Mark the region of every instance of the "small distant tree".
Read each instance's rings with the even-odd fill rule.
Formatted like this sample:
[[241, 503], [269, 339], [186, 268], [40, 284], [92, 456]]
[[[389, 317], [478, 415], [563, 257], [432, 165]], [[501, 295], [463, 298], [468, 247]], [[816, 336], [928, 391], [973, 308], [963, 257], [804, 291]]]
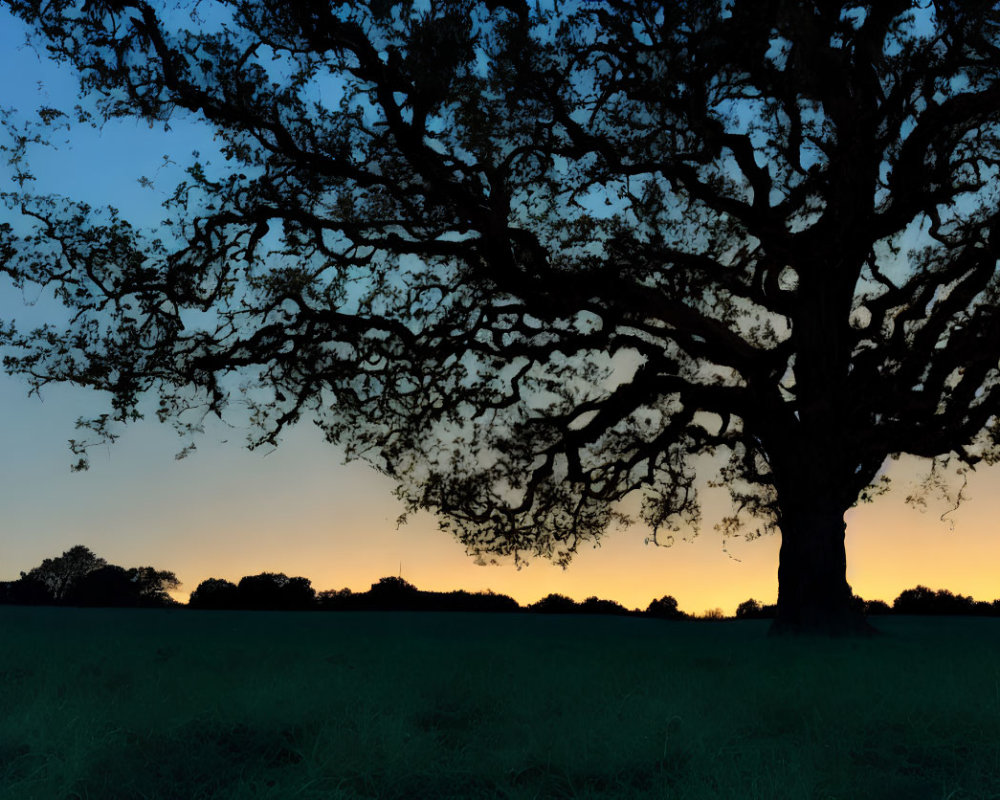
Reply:
[[886, 603], [880, 600], [870, 600], [865, 602], [865, 616], [889, 615], [893, 609]]
[[52, 605], [55, 600], [47, 583], [38, 577], [22, 573], [21, 577], [17, 580], [12, 582], [9, 587], [9, 602], [19, 605]]
[[752, 598], [739, 604], [734, 615], [738, 619], [758, 619], [762, 617], [762, 607], [759, 602]]
[[977, 616], [992, 616], [994, 612], [992, 604], [986, 601], [975, 601], [972, 606], [971, 613]]
[[290, 578], [283, 573], [273, 573], [265, 572], [256, 575], [243, 577], [237, 587], [238, 604], [242, 608], [257, 610], [303, 610], [311, 607], [315, 599], [315, 593], [308, 579], [300, 577]]
[[257, 610], [272, 610], [279, 607], [280, 599], [280, 589], [287, 580], [287, 576], [282, 573], [273, 573], [265, 572], [250, 576], [245, 576], [241, 578], [237, 586], [238, 590], [239, 606], [246, 609]]
[[947, 590], [935, 591], [921, 585], [911, 589], [905, 590], [893, 601], [893, 612], [899, 614], [928, 615], [966, 615], [972, 613], [974, 605], [973, 598], [954, 594]]
[[44, 585], [52, 600], [59, 602], [63, 600], [74, 584], [89, 573], [106, 566], [108, 562], [94, 554], [87, 546], [77, 545], [69, 549], [57, 557], [45, 559], [40, 565], [25, 573], [21, 573], [22, 578], [29, 578], [37, 581]]
[[971, 615], [975, 609], [975, 600], [970, 596], [964, 596], [960, 594], [954, 594], [947, 590], [939, 590], [936, 597], [938, 606], [941, 614], [958, 615]]
[[898, 614], [926, 614], [934, 605], [935, 592], [927, 587], [919, 585], [911, 589], [905, 590], [893, 601], [893, 611]]
[[400, 577], [388, 576], [380, 579], [372, 584], [363, 601], [366, 607], [378, 610], [415, 610], [420, 604], [420, 592], [417, 587]]
[[611, 600], [602, 599], [595, 596], [587, 597], [580, 605], [579, 609], [582, 613], [593, 614], [626, 615], [630, 613], [628, 609], [616, 602]]
[[677, 600], [673, 597], [668, 595], [652, 601], [645, 611], [645, 615], [658, 618], [679, 620], [687, 618], [687, 615], [679, 610]]
[[89, 572], [72, 583], [64, 595], [62, 602], [68, 605], [102, 607], [135, 607], [139, 605], [140, 592], [136, 583], [130, 578], [129, 571], [117, 565], [106, 565]]
[[532, 604], [527, 607], [529, 611], [538, 613], [555, 614], [571, 614], [580, 612], [580, 607], [574, 600], [567, 596], [557, 593], [551, 593]]
[[323, 610], [345, 610], [359, 606], [358, 596], [347, 588], [336, 590], [324, 590], [317, 593], [317, 607]]
[[233, 609], [239, 607], [239, 592], [236, 584], [224, 579], [210, 578], [201, 582], [191, 594], [188, 605], [192, 608], [203, 609]]
[[282, 589], [283, 608], [287, 610], [307, 610], [315, 607], [316, 593], [312, 587], [309, 579], [299, 576], [292, 576]]
[[510, 596], [487, 590], [474, 593], [459, 592], [454, 594], [460, 595], [461, 606], [463, 610], [482, 612], [514, 612], [520, 610], [519, 604]]
[[146, 607], [162, 607], [174, 605], [176, 601], [169, 595], [169, 591], [178, 589], [181, 584], [173, 571], [158, 570], [150, 566], [128, 568], [127, 572], [128, 577], [136, 591], [138, 605]]
[[372, 584], [369, 591], [373, 593], [396, 594], [411, 594], [419, 591], [416, 586], [400, 577], [392, 576], [387, 576], [380, 579]]
[[707, 610], [697, 618], [699, 619], [711, 621], [719, 621], [724, 620], [727, 618], [724, 612], [721, 608], [716, 608]]

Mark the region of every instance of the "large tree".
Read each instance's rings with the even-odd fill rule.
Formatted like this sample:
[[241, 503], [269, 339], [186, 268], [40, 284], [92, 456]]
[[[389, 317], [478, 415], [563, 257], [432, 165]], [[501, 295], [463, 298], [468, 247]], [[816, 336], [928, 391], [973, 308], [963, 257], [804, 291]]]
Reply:
[[[970, 466], [997, 458], [999, 200], [996, 184], [1000, 137], [1000, 14], [993, 3], [964, 0], [649, 2], [601, 0], [573, 3], [218, 0], [192, 25], [179, 9], [136, 0], [3, 0], [51, 54], [78, 69], [94, 120], [133, 116], [157, 125], [185, 113], [213, 128], [222, 159], [192, 163], [159, 231], [140, 233], [115, 214], [20, 190], [5, 195], [14, 218], [4, 240], [5, 268], [17, 281], [50, 285], [73, 313], [69, 326], [8, 332], [9, 367], [35, 382], [70, 381], [111, 391], [114, 414], [90, 423], [103, 436], [114, 418], [129, 420], [143, 394], [159, 395], [161, 416], [184, 422], [192, 411], [225, 413], [233, 372], [248, 378], [257, 442], [275, 441], [288, 424], [312, 416], [331, 440], [395, 478], [409, 509], [429, 508], [479, 557], [540, 554], [562, 562], [613, 523], [625, 497], [642, 495], [642, 518], [657, 531], [697, 525], [696, 470], [716, 470], [735, 504], [722, 529], [781, 529], [777, 629], [856, 630], [845, 571], [844, 512], [879, 485], [885, 459], [903, 453]], [[18, 165], [34, 134], [22, 133], [11, 151]]]

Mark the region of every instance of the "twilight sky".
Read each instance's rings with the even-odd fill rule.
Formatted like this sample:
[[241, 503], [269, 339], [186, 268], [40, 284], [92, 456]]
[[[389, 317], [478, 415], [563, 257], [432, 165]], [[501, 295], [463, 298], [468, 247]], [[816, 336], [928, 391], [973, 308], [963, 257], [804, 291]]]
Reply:
[[[513, 565], [480, 567], [425, 513], [397, 530], [395, 520], [401, 510], [388, 481], [362, 464], [342, 465], [342, 456], [308, 424], [299, 425], [272, 453], [244, 450], [245, 432], [219, 424], [209, 428], [194, 454], [179, 462], [172, 458], [182, 445], [171, 429], [151, 419], [130, 427], [116, 446], [92, 455], [90, 472], [70, 473], [72, 457], [66, 445], [78, 416], [103, 407], [100, 396], [67, 387], [49, 388], [41, 398], [27, 398], [24, 384], [0, 374], [0, 401], [6, 411], [0, 423], [0, 579], [9, 579], [76, 544], [85, 544], [112, 563], [174, 570], [183, 584], [175, 596], [183, 600], [205, 577], [238, 578], [267, 570], [308, 577], [317, 590], [347, 587], [358, 592], [382, 576], [400, 574], [423, 590], [494, 589], [527, 604], [553, 591], [581, 600], [593, 594], [642, 609], [654, 598], [670, 593], [691, 614], [718, 607], [729, 613], [749, 596], [768, 603], [776, 599], [778, 537], [724, 543], [712, 526], [726, 508], [705, 493], [704, 527], [698, 537], [679, 538], [672, 547], [646, 546], [643, 526], [609, 532], [598, 549], [584, 548], [566, 571], [539, 560], [518, 571]], [[970, 478], [965, 505], [941, 520], [948, 506], [940, 502], [921, 513], [903, 503], [917, 475], [917, 462], [905, 460], [892, 466], [896, 486], [890, 494], [847, 514], [848, 579], [857, 595], [889, 601], [917, 583], [990, 600], [1000, 596], [1000, 469], [982, 468]], [[36, 151], [32, 163], [37, 191], [60, 193], [98, 205], [116, 205], [130, 221], [149, 225], [158, 219], [159, 205], [179, 174], [161, 158], [168, 153], [182, 166], [191, 150], [212, 151], [210, 131], [177, 119], [169, 135], [129, 121], [106, 127], [102, 133], [81, 129], [58, 151]], [[0, 92], [0, 107], [14, 107], [25, 117], [42, 105], [71, 109], [76, 97], [72, 75], [23, 46], [23, 27], [0, 8], [0, 68], [7, 78]], [[0, 319], [39, 321], [50, 309], [25, 307], [21, 293], [0, 285]], [[154, 179], [154, 190], [139, 187], [140, 175]]]

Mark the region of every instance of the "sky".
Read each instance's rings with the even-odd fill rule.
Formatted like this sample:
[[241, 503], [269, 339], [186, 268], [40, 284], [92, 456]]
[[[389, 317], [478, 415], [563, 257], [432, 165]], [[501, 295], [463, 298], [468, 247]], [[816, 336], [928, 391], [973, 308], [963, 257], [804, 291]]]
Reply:
[[[395, 522], [402, 510], [387, 479], [362, 464], [350, 464], [308, 423], [293, 430], [275, 451], [246, 451], [245, 432], [219, 424], [209, 427], [192, 456], [179, 461], [173, 458], [182, 445], [171, 429], [152, 418], [129, 427], [118, 444], [92, 455], [90, 471], [73, 474], [67, 440], [74, 437], [76, 417], [104, 409], [101, 397], [73, 387], [52, 387], [30, 399], [22, 381], [0, 374], [0, 509], [0, 581], [10, 579], [77, 544], [84, 544], [108, 561], [125, 567], [147, 565], [174, 571], [183, 584], [174, 595], [182, 601], [206, 577], [232, 579], [265, 571], [308, 577], [316, 590], [348, 588], [362, 592], [381, 577], [397, 574], [424, 590], [494, 590], [527, 605], [554, 591], [581, 600], [594, 595], [639, 608], [668, 593], [690, 614], [718, 608], [729, 614], [747, 598], [773, 603], [777, 592], [778, 536], [724, 542], [713, 526], [727, 509], [719, 497], [707, 496], [701, 533], [683, 532], [669, 548], [644, 543], [649, 531], [639, 525], [609, 532], [596, 549], [585, 545], [566, 570], [539, 559], [518, 570], [514, 565], [478, 566], [429, 514], [416, 515], [400, 529]], [[990, 600], [1000, 597], [1000, 469], [980, 468], [970, 479], [965, 504], [941, 520], [948, 505], [934, 502], [923, 513], [903, 502], [921, 471], [917, 462], [905, 459], [890, 467], [894, 491], [847, 513], [848, 582], [862, 598], [889, 600], [918, 584]], [[212, 149], [205, 130], [180, 120], [167, 135], [129, 121], [74, 135], [71, 146], [38, 153], [32, 163], [39, 189], [116, 207], [138, 222], [152, 222], [172, 181], [161, 157], [169, 152], [181, 164], [192, 149]], [[76, 95], [72, 75], [22, 46], [23, 27], [0, 8], [0, 68], [6, 79], [0, 90], [0, 105], [28, 114], [41, 105], [71, 107]], [[0, 320], [38, 321], [50, 312], [8, 287], [0, 287]], [[154, 190], [139, 187], [139, 176], [154, 178]]]

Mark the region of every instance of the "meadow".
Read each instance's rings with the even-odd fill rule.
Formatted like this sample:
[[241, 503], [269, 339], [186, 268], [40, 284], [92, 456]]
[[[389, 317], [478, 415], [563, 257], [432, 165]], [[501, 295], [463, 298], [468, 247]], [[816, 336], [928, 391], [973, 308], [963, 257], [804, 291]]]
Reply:
[[767, 621], [674, 622], [636, 618], [502, 614], [351, 612], [334, 613], [37, 608], [0, 606], [0, 797], [5, 800], [271, 798], [670, 798], [946, 800], [1000, 798], [1000, 620], [987, 618], [877, 618], [883, 636], [858, 642], [767, 639]]

